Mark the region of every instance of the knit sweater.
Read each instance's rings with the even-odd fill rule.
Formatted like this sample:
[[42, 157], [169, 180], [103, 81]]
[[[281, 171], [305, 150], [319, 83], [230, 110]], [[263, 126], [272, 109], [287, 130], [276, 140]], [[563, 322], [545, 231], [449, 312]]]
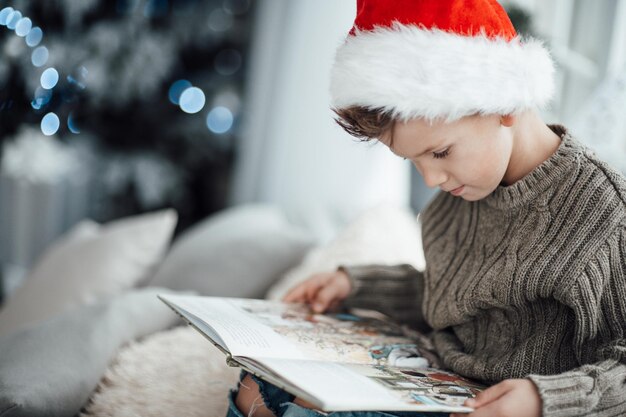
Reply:
[[408, 265], [389, 266], [373, 265], [343, 267], [352, 280], [352, 292], [346, 301], [347, 305], [378, 309], [399, 320], [427, 331], [444, 365], [457, 373], [488, 383], [514, 378], [530, 378], [541, 396], [543, 416], [626, 416], [626, 179], [573, 137], [561, 125], [550, 125], [562, 139], [555, 153], [523, 178], [509, 186], [500, 186], [483, 200], [469, 202], [445, 192], [438, 193], [420, 215], [426, 268], [423, 274]]

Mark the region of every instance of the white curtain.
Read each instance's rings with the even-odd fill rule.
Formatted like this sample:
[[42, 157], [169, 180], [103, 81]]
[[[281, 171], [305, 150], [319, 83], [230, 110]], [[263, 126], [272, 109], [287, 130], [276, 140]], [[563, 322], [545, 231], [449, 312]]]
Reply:
[[238, 145], [238, 158], [235, 175], [232, 203], [261, 202], [273, 203], [285, 209], [292, 220], [310, 229], [322, 241], [331, 238], [340, 227], [365, 209], [382, 204], [409, 205], [410, 169], [408, 164], [392, 154], [381, 144], [359, 143], [334, 123], [330, 108], [329, 75], [336, 47], [343, 41], [354, 21], [356, 1], [319, 0], [264, 0], [256, 3], [257, 15], [254, 31], [247, 87], [245, 122], [241, 141]]
[[506, 3], [516, 3], [531, 13], [536, 31], [548, 44], [557, 64], [557, 91], [554, 103], [546, 120], [565, 124], [577, 138], [593, 148], [601, 158], [626, 174], [626, 120], [624, 116], [626, 109], [626, 0], [505, 0]]
[[594, 149], [600, 158], [606, 161], [626, 175], [626, 119], [624, 115], [626, 111], [626, 69], [621, 75], [607, 77], [587, 100], [584, 106], [568, 122], [574, 135], [589, 146]]

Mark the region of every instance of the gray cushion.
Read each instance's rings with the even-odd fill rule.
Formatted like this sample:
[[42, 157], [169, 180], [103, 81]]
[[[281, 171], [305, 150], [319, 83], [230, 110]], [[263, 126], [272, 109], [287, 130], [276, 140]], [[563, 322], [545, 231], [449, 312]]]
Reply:
[[228, 209], [196, 225], [177, 239], [149, 284], [179, 290], [193, 290], [203, 295], [262, 298], [269, 287], [288, 269], [299, 263], [314, 242], [311, 236], [288, 222], [282, 211], [270, 205], [249, 205]]
[[169, 209], [120, 219], [101, 225], [89, 220], [83, 221], [51, 245], [30, 272], [23, 283], [0, 310], [0, 336], [31, 325], [65, 311], [119, 294], [152, 277], [170, 242], [177, 220], [177, 213]]
[[23, 330], [10, 333], [0, 338], [0, 417], [21, 416], [38, 417], [74, 416], [85, 403], [120, 346], [135, 339], [172, 326], [180, 322], [177, 316], [157, 299], [156, 294], [170, 291], [157, 288], [145, 288], [114, 297], [107, 301], [77, 309]]

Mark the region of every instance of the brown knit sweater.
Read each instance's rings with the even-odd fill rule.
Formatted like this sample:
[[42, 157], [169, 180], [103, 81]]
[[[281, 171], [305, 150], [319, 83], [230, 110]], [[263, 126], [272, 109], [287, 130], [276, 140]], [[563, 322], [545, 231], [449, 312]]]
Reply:
[[558, 124], [551, 127], [561, 138], [561, 145], [553, 155], [521, 180], [509, 186], [501, 186], [485, 199], [470, 202], [443, 192], [438, 193], [421, 214], [423, 244], [427, 267], [423, 275], [408, 265], [344, 267], [354, 284], [347, 305], [375, 308], [424, 330], [432, 328], [431, 338], [444, 364], [456, 372], [491, 384], [510, 378], [528, 378], [535, 383], [542, 398], [544, 416], [626, 416], [626, 179], [598, 158]]

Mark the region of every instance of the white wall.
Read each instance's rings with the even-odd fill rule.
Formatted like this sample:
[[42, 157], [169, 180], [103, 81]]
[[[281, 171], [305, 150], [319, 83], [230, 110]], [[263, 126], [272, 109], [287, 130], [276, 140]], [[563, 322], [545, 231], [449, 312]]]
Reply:
[[353, 23], [355, 12], [355, 1], [317, 0], [264, 0], [257, 3], [257, 20], [254, 32], [248, 84], [246, 124], [239, 147], [239, 157], [234, 182], [233, 203], [256, 202], [274, 203], [287, 210], [292, 219], [310, 228], [322, 240], [327, 240], [344, 224], [364, 209], [384, 203], [408, 206], [410, 165], [390, 153], [383, 145], [358, 143], [334, 123], [330, 108], [329, 75], [336, 47], [342, 42]]

